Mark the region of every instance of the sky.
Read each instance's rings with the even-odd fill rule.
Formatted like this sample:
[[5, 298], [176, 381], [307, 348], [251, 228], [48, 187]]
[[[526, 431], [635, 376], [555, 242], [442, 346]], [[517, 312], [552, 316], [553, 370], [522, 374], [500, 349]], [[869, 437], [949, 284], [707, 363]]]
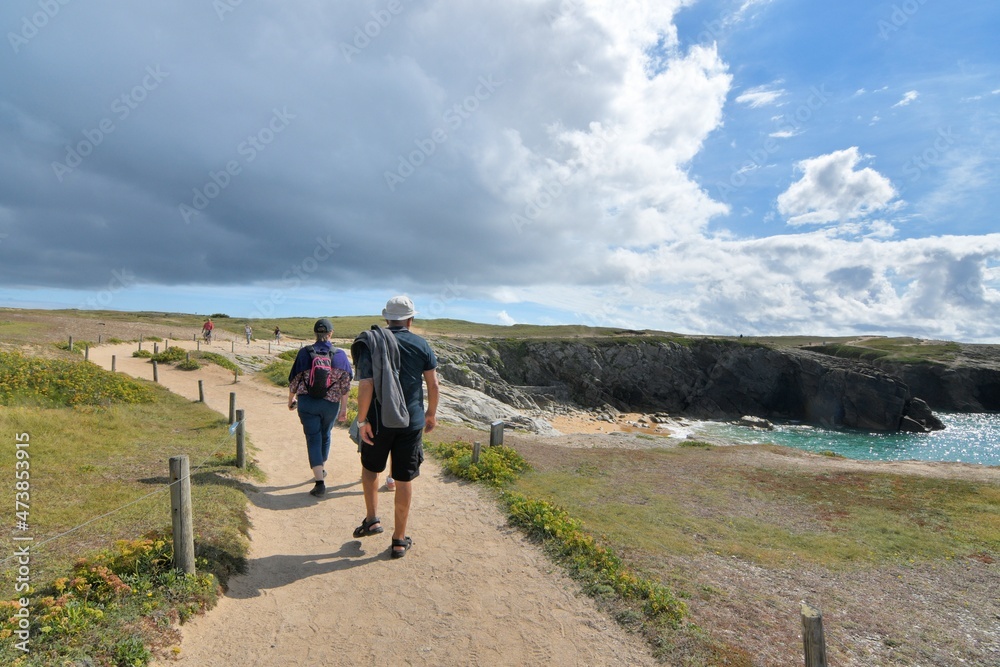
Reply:
[[223, 313], [240, 318], [377, 314], [391, 295], [409, 294], [423, 319], [446, 317], [498, 324], [581, 324], [711, 335], [882, 335], [1000, 344], [1000, 179], [996, 178], [1000, 156], [1000, 2], [927, 0], [808, 2], [802, 0], [486, 1], [382, 0], [352, 2], [207, 0], [152, 3], [67, 0], [6, 0], [0, 10], [0, 306]]

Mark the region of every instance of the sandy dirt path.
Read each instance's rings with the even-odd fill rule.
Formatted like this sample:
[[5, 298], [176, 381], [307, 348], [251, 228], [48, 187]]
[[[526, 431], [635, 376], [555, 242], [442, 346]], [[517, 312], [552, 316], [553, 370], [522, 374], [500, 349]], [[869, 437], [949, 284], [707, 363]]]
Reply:
[[[379, 507], [386, 533], [357, 540], [351, 534], [364, 514], [358, 453], [343, 429], [335, 429], [328, 469], [327, 496], [318, 500], [307, 494], [312, 487], [302, 432], [296, 414], [287, 410], [285, 390], [243, 375], [235, 385], [232, 373], [212, 364], [191, 373], [164, 366], [159, 369], [159, 382], [182, 397], [198, 399], [197, 379], [203, 379], [207, 405], [228, 415], [230, 391], [237, 393], [237, 407], [246, 410], [247, 433], [268, 480], [250, 495], [251, 545], [249, 573], [231, 578], [229, 591], [214, 609], [182, 627], [183, 640], [176, 660], [166, 659], [154, 664], [207, 667], [385, 665], [655, 665], [641, 638], [629, 635], [579, 593], [578, 586], [555, 569], [541, 551], [510, 528], [494, 503], [473, 486], [445, 479], [435, 461], [426, 462], [416, 483], [408, 530], [415, 545], [404, 559], [389, 558], [393, 495], [382, 490]], [[131, 357], [135, 343], [91, 348], [90, 360], [108, 369], [115, 354], [117, 370], [152, 380], [151, 363]], [[191, 348], [195, 342], [176, 343]]]

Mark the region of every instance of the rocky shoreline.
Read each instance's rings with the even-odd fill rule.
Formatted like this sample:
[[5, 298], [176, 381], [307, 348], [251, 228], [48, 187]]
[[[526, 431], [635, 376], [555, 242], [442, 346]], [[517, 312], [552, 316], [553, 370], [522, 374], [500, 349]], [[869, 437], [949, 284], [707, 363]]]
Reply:
[[671, 340], [492, 340], [479, 339], [463, 347], [452, 341], [434, 341], [441, 348], [439, 375], [454, 386], [469, 390], [454, 408], [460, 414], [480, 413], [544, 432], [544, 412], [567, 410], [568, 405], [590, 410], [667, 415], [692, 419], [735, 420], [747, 415], [770, 420], [792, 420], [828, 428], [847, 428], [889, 433], [901, 431], [924, 432], [944, 428], [925, 401], [911, 392], [908, 385], [895, 374], [869, 364], [796, 348], [780, 349], [719, 340], [693, 339], [681, 343]]

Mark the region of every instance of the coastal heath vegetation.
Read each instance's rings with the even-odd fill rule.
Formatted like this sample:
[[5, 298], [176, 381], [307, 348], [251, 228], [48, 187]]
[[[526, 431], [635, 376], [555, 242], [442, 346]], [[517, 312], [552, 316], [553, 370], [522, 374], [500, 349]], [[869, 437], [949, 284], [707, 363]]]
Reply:
[[[73, 356], [67, 358], [33, 357], [23, 352], [0, 351], [0, 430], [30, 437], [30, 498], [26, 533], [32, 536], [30, 590], [15, 592], [17, 560], [6, 559], [0, 567], [0, 664], [27, 667], [69, 664], [147, 665], [153, 649], [177, 643], [175, 623], [212, 606], [230, 574], [245, 569], [248, 545], [245, 489], [249, 480], [261, 477], [258, 470], [237, 471], [225, 418], [199, 403], [189, 402], [152, 383], [107, 371]], [[186, 453], [191, 461], [197, 573], [182, 575], [172, 568], [171, 520], [168, 487], [168, 458]], [[29, 598], [30, 654], [15, 648], [22, 596]], [[15, 447], [0, 448], [0, 470], [15, 470]], [[15, 553], [14, 532], [0, 534], [2, 553]], [[65, 492], [67, 479], [72, 479], [72, 493]]]

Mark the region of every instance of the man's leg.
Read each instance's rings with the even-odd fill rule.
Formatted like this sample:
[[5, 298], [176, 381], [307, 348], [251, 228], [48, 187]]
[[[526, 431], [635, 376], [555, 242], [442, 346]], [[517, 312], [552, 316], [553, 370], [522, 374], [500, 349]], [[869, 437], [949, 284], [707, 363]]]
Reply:
[[368, 522], [377, 516], [378, 498], [377, 482], [379, 474], [362, 467], [362, 484], [366, 510], [366, 516], [365, 518]]
[[[406, 529], [412, 494], [412, 482], [404, 482], [396, 480], [396, 484], [394, 514], [394, 529], [392, 538], [401, 540], [405, 538], [406, 534]], [[403, 551], [400, 547], [399, 551]]]

